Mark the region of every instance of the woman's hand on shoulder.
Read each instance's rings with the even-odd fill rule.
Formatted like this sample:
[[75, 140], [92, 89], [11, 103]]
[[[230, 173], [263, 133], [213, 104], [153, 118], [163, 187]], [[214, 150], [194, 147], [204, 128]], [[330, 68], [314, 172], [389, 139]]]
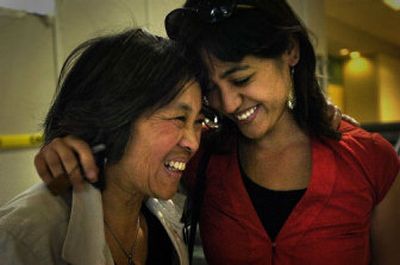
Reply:
[[328, 115], [330, 119], [332, 128], [338, 129], [342, 120], [344, 120], [356, 126], [360, 127], [360, 123], [357, 120], [350, 116], [342, 113], [338, 106], [337, 106], [330, 102], [328, 102]]
[[47, 184], [54, 193], [59, 193], [70, 185], [71, 183], [75, 189], [81, 190], [82, 188], [84, 176], [91, 182], [96, 182], [98, 177], [98, 170], [90, 146], [82, 140], [72, 136], [65, 136], [67, 137], [53, 139], [50, 143], [42, 147], [35, 157], [34, 162], [37, 172], [42, 180]]

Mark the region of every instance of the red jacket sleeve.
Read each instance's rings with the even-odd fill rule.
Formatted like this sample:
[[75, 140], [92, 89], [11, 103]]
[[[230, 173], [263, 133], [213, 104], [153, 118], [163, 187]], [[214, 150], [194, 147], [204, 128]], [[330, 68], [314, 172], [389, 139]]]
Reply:
[[400, 159], [391, 144], [378, 133], [371, 133], [346, 122], [342, 122], [339, 129], [343, 133], [342, 140], [348, 147], [365, 170], [368, 181], [371, 185], [375, 193], [375, 203], [378, 204], [384, 197], [393, 183], [400, 170]]

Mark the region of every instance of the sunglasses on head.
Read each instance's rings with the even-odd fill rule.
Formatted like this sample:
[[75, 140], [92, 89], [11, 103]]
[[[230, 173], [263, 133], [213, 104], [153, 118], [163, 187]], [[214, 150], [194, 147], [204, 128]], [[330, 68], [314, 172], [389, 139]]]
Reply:
[[256, 7], [257, 0], [198, 0], [196, 4], [190, 7], [177, 8], [173, 10], [166, 16], [165, 21], [165, 28], [168, 35], [170, 39], [176, 39], [179, 35], [180, 26], [185, 19], [190, 18], [197, 17], [203, 22], [211, 24], [216, 23], [230, 17], [234, 12], [236, 8], [252, 8]]

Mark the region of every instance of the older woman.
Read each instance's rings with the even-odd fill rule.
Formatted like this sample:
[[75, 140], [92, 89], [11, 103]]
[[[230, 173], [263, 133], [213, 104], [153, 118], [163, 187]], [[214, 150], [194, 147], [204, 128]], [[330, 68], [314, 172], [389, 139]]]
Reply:
[[106, 149], [95, 155], [101, 178], [94, 186], [86, 182], [81, 188], [82, 192], [70, 191], [62, 197], [53, 196], [46, 186], [39, 184], [24, 192], [0, 208], [0, 259], [2, 264], [109, 264], [188, 264], [186, 247], [180, 237], [181, 229], [178, 210], [171, 201], [165, 201], [174, 195], [186, 164], [198, 149], [203, 117], [201, 113], [201, 91], [197, 81], [197, 69], [180, 55], [172, 42], [137, 29], [133, 29], [120, 34], [102, 37], [85, 42], [72, 52], [63, 68], [58, 94], [48, 113], [45, 123], [45, 138], [47, 143], [58, 137], [69, 135], [83, 139], [92, 146], [102, 144]]

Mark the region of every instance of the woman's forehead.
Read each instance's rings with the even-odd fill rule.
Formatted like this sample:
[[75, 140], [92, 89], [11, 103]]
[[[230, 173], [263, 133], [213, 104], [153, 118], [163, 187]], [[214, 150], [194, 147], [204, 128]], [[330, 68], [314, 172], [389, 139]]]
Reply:
[[248, 70], [252, 68], [262, 61], [262, 59], [255, 57], [250, 55], [245, 57], [240, 61], [236, 62], [228, 61], [223, 61], [219, 59], [214, 56], [210, 55], [211, 56], [203, 57], [203, 58], [209, 74], [212, 76], [216, 74], [221, 75], [220, 78], [223, 78], [235, 72]]
[[201, 91], [200, 84], [195, 80], [191, 80], [187, 82], [182, 86], [182, 89], [172, 101], [169, 105], [173, 105], [173, 106], [188, 110], [192, 110], [194, 107], [198, 107], [198, 102], [201, 102]]

